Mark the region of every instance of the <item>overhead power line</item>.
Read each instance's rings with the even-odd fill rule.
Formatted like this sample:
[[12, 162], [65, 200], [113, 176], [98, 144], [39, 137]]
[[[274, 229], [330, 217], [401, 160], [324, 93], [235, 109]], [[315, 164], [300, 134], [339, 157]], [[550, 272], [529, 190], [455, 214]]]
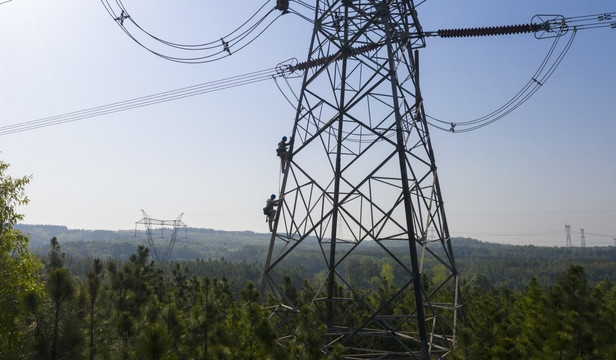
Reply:
[[427, 114], [425, 115], [432, 120], [428, 124], [440, 130], [459, 133], [474, 131], [491, 124], [501, 119], [509, 114], [523, 104], [539, 90], [547, 81], [555, 71], [572, 45], [577, 30], [573, 30], [567, 42], [559, 54], [555, 58], [553, 55], [559, 41], [560, 37], [555, 37], [554, 41], [547, 54], [537, 70], [528, 80], [521, 90], [503, 105], [488, 114], [468, 121], [453, 122], [437, 118]]
[[90, 118], [114, 113], [185, 98], [203, 94], [247, 85], [263, 81], [282, 76], [280, 69], [272, 68], [217, 80], [145, 96], [94, 107], [86, 109], [63, 114], [15, 124], [0, 127], [0, 136], [3, 136], [36, 129]]
[[[460, 29], [447, 29], [423, 33], [422, 36], [438, 36], [443, 38], [487, 36], [515, 34], [532, 32], [537, 39], [555, 38], [551, 48], [536, 72], [530, 78], [521, 90], [503, 105], [489, 114], [467, 121], [447, 121], [432, 116], [426, 115], [431, 120], [430, 125], [440, 130], [459, 133], [477, 130], [505, 117], [524, 103], [542, 87], [555, 71], [570, 48], [578, 30], [605, 28], [616, 29], [616, 12], [608, 12], [604, 13], [566, 18], [559, 15], [535, 15], [530, 24]], [[569, 32], [571, 33], [570, 38], [557, 56], [553, 57], [559, 38]]]
[[[271, 2], [268, 0], [242, 24], [227, 34], [209, 41], [197, 43], [182, 43], [166, 40], [147, 29], [136, 20], [137, 16], [127, 9], [121, 0], [100, 0], [103, 5], [112, 18], [127, 36], [140, 46], [153, 54], [170, 61], [185, 63], [206, 63], [220, 60], [240, 51], [252, 43], [259, 37], [282, 15], [288, 13], [287, 8], [283, 6], [266, 7]], [[268, 20], [276, 10], [281, 10], [277, 17]]]
[[[250, 84], [278, 77], [286, 77], [295, 72], [301, 71], [321, 63], [371, 51], [376, 44], [369, 44], [356, 49], [353, 55], [334, 56], [330, 59], [314, 59], [301, 63], [280, 64], [275, 68], [263, 70], [137, 98], [30, 121], [0, 127], [0, 136], [51, 126], [151, 105]], [[521, 105], [537, 91], [553, 73], [572, 44], [577, 28], [616, 27], [616, 13], [607, 13], [603, 14], [565, 19], [576, 24], [573, 28], [570, 38], [561, 53], [547, 66], [560, 36], [569, 31], [562, 21], [548, 20], [544, 22], [543, 30], [559, 34], [554, 36], [555, 40], [547, 55], [537, 71], [527, 83], [524, 88], [504, 105], [491, 113], [473, 120], [461, 122], [450, 122], [426, 115], [431, 120], [430, 125], [444, 131], [466, 132], [475, 130], [488, 125], [504, 117]], [[217, 49], [215, 54], [228, 53], [219, 57], [213, 55], [180, 58], [164, 55], [140, 44], [153, 53], [169, 60], [192, 63], [207, 62], [218, 60], [231, 54], [231, 46], [246, 38], [246, 34], [251, 33], [274, 10], [279, 9], [284, 14], [291, 10], [286, 7], [275, 7], [254, 24], [248, 25], [265, 6], [267, 2], [245, 22], [227, 35], [231, 42], [226, 42], [223, 37], [220, 45], [215, 41], [199, 44], [183, 44], [166, 41], [141, 28], [127, 12], [121, 1], [116, 0], [116, 4], [122, 9], [119, 13], [110, 5], [109, 0], [101, 0], [109, 13], [131, 38], [138, 42], [124, 26], [124, 21], [130, 21], [147, 36], [173, 48], [184, 50], [202, 50]], [[242, 49], [253, 41], [269, 27], [271, 22], [258, 34], [236, 50]], [[475, 29], [461, 29], [482, 35], [490, 28], [479, 28]], [[421, 36], [436, 36], [439, 32], [426, 32]], [[300, 0], [294, 1], [309, 8], [308, 4]], [[593, 25], [588, 22], [596, 17], [597, 24]], [[456, 30], [438, 30], [453, 34]], [[514, 30], [506, 32], [518, 32], [518, 26]], [[0, 3], [1, 4], [12, 1], [8, 0]], [[248, 30], [242, 30], [246, 25]]]

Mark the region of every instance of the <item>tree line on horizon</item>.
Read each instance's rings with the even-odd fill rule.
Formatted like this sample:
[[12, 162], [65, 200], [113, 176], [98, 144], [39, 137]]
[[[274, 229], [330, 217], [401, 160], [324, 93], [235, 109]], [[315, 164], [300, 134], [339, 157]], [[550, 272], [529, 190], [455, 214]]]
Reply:
[[[570, 263], [583, 265], [589, 282], [592, 286], [613, 275], [613, 270], [616, 265], [616, 247], [576, 249], [505, 245], [484, 243], [473, 239], [452, 239], [457, 267], [463, 281], [470, 281], [475, 276], [483, 274], [493, 286], [504, 286], [511, 289], [526, 287], [533, 276], [542, 287], [552, 284], [560, 274], [568, 269]], [[237, 284], [243, 283], [245, 279], [258, 283], [263, 269], [263, 263], [267, 255], [267, 245], [257, 245], [253, 242], [244, 243], [244, 239], [235, 241], [229, 238], [230, 247], [226, 248], [215, 241], [176, 244], [171, 260], [158, 264], [167, 276], [176, 262], [189, 269], [194, 274], [221, 278], [224, 274], [231, 281]], [[139, 242], [130, 243], [109, 241], [63, 241], [63, 248], [67, 254], [66, 266], [76, 276], [85, 276], [90, 262], [94, 256], [104, 260], [127, 261]], [[392, 259], [380, 249], [357, 250], [358, 258], [347, 264], [344, 270], [352, 273], [353, 281], [361, 287], [375, 289], [378, 283], [378, 275], [383, 265]], [[322, 258], [318, 249], [307, 248], [290, 254], [289, 258], [294, 266], [284, 270], [291, 275], [294, 286], [301, 286], [304, 279], [312, 280], [323, 276]], [[424, 270], [428, 275], [433, 276], [441, 270], [436, 262], [426, 262]], [[47, 248], [39, 247], [33, 250], [38, 256], [45, 256]], [[396, 255], [408, 261], [408, 249], [402, 249]], [[403, 274], [395, 274], [397, 279], [402, 279]]]

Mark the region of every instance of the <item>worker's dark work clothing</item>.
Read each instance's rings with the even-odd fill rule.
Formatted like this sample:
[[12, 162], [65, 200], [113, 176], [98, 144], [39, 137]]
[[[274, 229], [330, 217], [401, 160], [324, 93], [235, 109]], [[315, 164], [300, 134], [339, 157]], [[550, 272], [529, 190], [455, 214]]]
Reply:
[[278, 146], [276, 150], [277, 156], [281, 157], [281, 159], [282, 159], [286, 158], [287, 152], [287, 148], [289, 145], [290, 144], [283, 140], [278, 143]]
[[276, 200], [269, 198], [266, 202], [266, 208], [267, 216], [271, 219], [269, 220], [274, 220], [274, 217], [276, 212], [277, 211], [273, 208], [278, 205], [279, 201], [280, 200]]
[[281, 161], [281, 172], [284, 172], [285, 168], [285, 163], [288, 159], [288, 153], [287, 148], [291, 144], [287, 143], [284, 139], [278, 143], [278, 146], [276, 150], [277, 156], [280, 157]]
[[272, 225], [274, 220], [275, 220], [276, 211], [274, 207], [277, 206], [280, 200], [276, 200], [271, 198], [266, 201], [266, 206], [264, 210], [264, 212], [267, 216], [267, 220], [266, 220], [269, 224], [270, 232], [273, 231]]

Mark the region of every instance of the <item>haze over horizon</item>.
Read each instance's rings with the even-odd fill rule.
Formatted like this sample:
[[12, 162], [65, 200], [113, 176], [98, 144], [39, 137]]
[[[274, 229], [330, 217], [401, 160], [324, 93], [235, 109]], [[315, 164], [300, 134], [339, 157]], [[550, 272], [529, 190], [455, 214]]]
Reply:
[[[72, 228], [65, 225], [57, 224], [37, 224], [19, 223], [18, 226], [22, 225], [26, 227], [33, 226], [33, 227], [42, 226], [64, 227], [69, 231], [79, 231], [94, 232], [98, 231], [121, 232], [135, 232], [135, 228], [100, 229], [80, 228]], [[460, 238], [464, 238], [492, 244], [513, 245], [530, 245], [550, 247], [566, 247], [565, 243], [550, 245], [541, 244], [521, 243], [519, 244], [495, 241], [487, 241], [470, 236], [460, 235], [452, 235], [452, 239]], [[270, 235], [269, 231], [255, 231], [247, 229], [222, 230], [210, 227], [200, 227], [186, 226], [190, 230], [203, 230], [221, 232], [227, 232], [231, 233], [236, 232], [250, 232], [259, 235]], [[597, 236], [597, 234], [589, 233], [591, 234], [586, 233], [586, 247], [611, 247], [616, 245], [612, 243], [602, 242], [595, 244], [588, 242], [588, 238], [592, 238]], [[576, 233], [572, 231], [572, 247], [581, 247], [579, 239], [580, 232], [577, 233], [578, 237], [575, 239]], [[145, 236], [145, 227], [141, 226], [137, 226], [137, 233]], [[171, 231], [172, 227], [165, 227]], [[369, 242], [373, 240], [365, 240]]]

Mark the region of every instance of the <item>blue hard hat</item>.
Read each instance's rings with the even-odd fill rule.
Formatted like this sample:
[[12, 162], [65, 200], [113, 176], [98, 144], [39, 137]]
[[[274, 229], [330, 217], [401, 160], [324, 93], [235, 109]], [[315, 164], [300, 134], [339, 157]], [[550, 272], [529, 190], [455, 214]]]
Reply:
[[273, 193], [271, 196], [272, 199], [275, 199], [276, 197], [275, 193], [274, 195]]
[[283, 141], [286, 141], [287, 139], [286, 135], [285, 137], [284, 135], [282, 138]]

